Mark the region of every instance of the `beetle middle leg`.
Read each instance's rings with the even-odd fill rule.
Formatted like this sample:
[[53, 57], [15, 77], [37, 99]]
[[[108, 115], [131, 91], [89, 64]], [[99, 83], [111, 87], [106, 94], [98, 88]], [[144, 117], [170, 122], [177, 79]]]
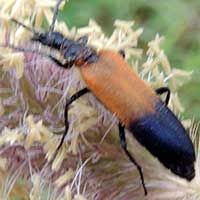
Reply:
[[155, 90], [155, 91], [158, 95], [162, 95], [163, 93], [167, 93], [166, 99], [165, 100], [165, 104], [168, 105], [170, 97], [170, 89], [167, 87], [161, 87]]
[[90, 90], [88, 88], [84, 88], [82, 89], [73, 95], [68, 99], [66, 103], [64, 112], [65, 122], [65, 130], [59, 143], [59, 144], [56, 149], [52, 160], [54, 160], [54, 159], [56, 156], [63, 143], [66, 136], [68, 132], [69, 125], [68, 118], [68, 113], [69, 105], [80, 97], [89, 92]]
[[130, 153], [127, 148], [127, 146], [125, 134], [125, 130], [124, 130], [125, 128], [120, 122], [118, 126], [119, 128], [119, 132], [120, 142], [121, 146], [131, 162], [136, 166], [138, 171], [140, 175], [140, 177], [144, 191], [145, 195], [147, 195], [147, 191], [144, 181], [144, 177], [142, 172], [142, 168], [141, 167]]

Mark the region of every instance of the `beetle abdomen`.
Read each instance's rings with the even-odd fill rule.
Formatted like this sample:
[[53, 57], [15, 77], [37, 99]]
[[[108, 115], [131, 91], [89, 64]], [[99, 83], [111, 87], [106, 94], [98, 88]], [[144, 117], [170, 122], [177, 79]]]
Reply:
[[193, 145], [189, 136], [186, 132], [182, 125], [172, 112], [167, 108], [163, 102], [158, 101], [155, 107], [155, 113], [150, 113], [145, 116], [130, 123], [128, 128], [133, 134], [138, 141], [144, 146], [168, 168], [174, 173], [190, 181], [195, 175], [194, 168], [195, 155]]

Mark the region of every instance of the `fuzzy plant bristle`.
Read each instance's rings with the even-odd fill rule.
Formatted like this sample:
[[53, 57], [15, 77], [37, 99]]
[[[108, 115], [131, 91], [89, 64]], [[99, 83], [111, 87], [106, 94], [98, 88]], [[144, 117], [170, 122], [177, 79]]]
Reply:
[[[53, 15], [53, 10], [56, 4], [56, 0], [38, 1], [0, 1], [0, 125], [0, 199], [34, 199], [99, 200], [105, 199], [120, 200], [139, 199], [144, 197], [143, 191], [136, 167], [126, 157], [120, 147], [117, 126], [118, 120], [115, 115], [111, 113], [91, 94], [87, 94], [72, 104], [69, 111], [69, 129], [63, 145], [52, 162], [52, 158], [59, 143], [65, 128], [64, 117], [64, 109], [67, 98], [85, 86], [78, 71], [75, 67], [68, 69], [62, 69], [45, 55], [52, 54], [56, 56], [57, 52], [44, 48], [40, 44], [30, 41], [31, 33], [21, 26], [12, 22], [11, 17], [25, 24], [38, 30], [42, 30], [42, 25], [45, 20], [50, 26]], [[135, 29], [133, 21], [127, 21], [115, 20], [113, 33], [108, 37], [94, 20], [90, 20], [87, 26], [69, 29], [64, 21], [56, 21], [55, 30], [60, 32], [67, 37], [75, 40], [85, 35], [88, 35], [88, 44], [98, 51], [102, 49], [110, 49], [117, 52], [123, 49], [126, 55], [126, 60], [139, 76], [154, 88], [169, 86], [172, 90], [169, 106], [174, 112], [180, 115], [184, 110], [179, 99], [177, 91], [180, 86], [190, 79], [191, 72], [176, 69], [171, 67], [168, 59], [164, 51], [161, 47], [164, 37], [156, 35], [154, 39], [147, 44], [148, 48], [147, 53], [137, 45], [144, 28]], [[200, 158], [198, 146], [199, 142], [198, 127], [189, 119], [182, 122], [190, 132], [196, 147], [197, 160], [196, 165], [196, 175], [194, 181], [188, 182], [178, 177], [165, 168], [157, 159], [152, 156], [128, 134], [128, 148], [142, 166], [148, 193], [148, 199], [156, 200], [161, 199], [181, 199], [193, 200], [200, 199], [200, 187], [199, 166]]]

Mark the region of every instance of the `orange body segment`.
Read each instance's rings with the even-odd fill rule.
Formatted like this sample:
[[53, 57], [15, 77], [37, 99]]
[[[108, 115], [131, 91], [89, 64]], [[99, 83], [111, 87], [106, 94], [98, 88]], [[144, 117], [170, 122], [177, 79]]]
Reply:
[[111, 112], [115, 113], [122, 123], [128, 126], [130, 122], [132, 122], [144, 116], [145, 114], [154, 112], [154, 106], [156, 103], [158, 98], [152, 88], [145, 83], [130, 67], [121, 57], [120, 55], [112, 51], [100, 51], [99, 54], [99, 58], [98, 62], [86, 65], [80, 68], [83, 80], [85, 81], [88, 87], [95, 95]]

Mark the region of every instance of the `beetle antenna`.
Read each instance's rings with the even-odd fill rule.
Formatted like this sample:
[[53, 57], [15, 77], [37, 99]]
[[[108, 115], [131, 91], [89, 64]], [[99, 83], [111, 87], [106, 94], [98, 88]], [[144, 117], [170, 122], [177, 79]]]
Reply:
[[11, 45], [13, 44], [0, 44], [0, 48], [9, 48], [20, 52], [29, 53], [35, 53], [45, 57], [49, 57], [51, 56], [47, 54], [42, 52], [37, 49], [30, 49], [22, 47]]
[[63, 0], [58, 0], [54, 9], [54, 12], [52, 22], [49, 28], [49, 31], [50, 33], [53, 32], [55, 25], [55, 23], [57, 18], [59, 7]]
[[35, 35], [39, 33], [32, 27], [30, 27], [21, 22], [14, 18], [11, 18], [11, 22], [12, 21], [17, 24], [22, 26], [26, 29], [33, 33]]

